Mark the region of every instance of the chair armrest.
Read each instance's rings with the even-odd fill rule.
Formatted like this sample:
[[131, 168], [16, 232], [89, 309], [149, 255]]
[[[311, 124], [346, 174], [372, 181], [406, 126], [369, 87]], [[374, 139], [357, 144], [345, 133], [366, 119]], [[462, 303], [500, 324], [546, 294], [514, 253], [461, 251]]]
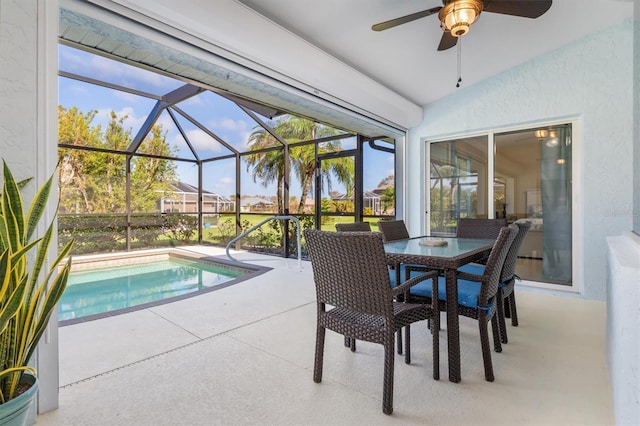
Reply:
[[394, 297], [398, 295], [406, 292], [413, 286], [427, 279], [438, 279], [438, 270], [432, 270], [424, 274], [411, 278], [400, 285], [392, 289], [392, 294]]
[[467, 280], [474, 281], [482, 281], [484, 276], [461, 271], [457, 271], [457, 277], [460, 278]]
[[412, 264], [405, 264], [405, 270], [410, 271], [418, 271], [429, 272], [434, 270], [434, 268], [423, 266], [416, 265]]

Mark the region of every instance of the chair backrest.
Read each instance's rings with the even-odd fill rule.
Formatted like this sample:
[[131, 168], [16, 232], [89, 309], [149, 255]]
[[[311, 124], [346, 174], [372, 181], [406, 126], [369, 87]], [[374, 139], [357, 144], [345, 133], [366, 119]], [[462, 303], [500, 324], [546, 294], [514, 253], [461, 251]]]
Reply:
[[381, 233], [367, 232], [331, 232], [308, 229], [304, 231], [305, 238], [312, 265], [317, 297], [317, 303], [321, 305], [328, 304], [333, 306], [371, 315], [381, 315], [386, 318], [393, 318], [393, 309], [390, 281]]
[[378, 227], [383, 236], [385, 242], [386, 242], [410, 238], [408, 231], [405, 224], [403, 220], [385, 220], [378, 222]]
[[514, 278], [518, 252], [524, 240], [526, 235], [532, 224], [529, 222], [518, 222], [514, 224], [518, 227], [518, 232], [509, 249], [505, 259], [500, 278], [500, 282], [505, 282]]
[[489, 304], [491, 299], [496, 295], [503, 265], [510, 247], [518, 232], [518, 227], [512, 224], [507, 227], [503, 227], [499, 232], [484, 269], [483, 280], [480, 291], [479, 300], [479, 306], [485, 306]]
[[346, 232], [371, 232], [370, 222], [353, 222], [351, 223], [335, 223], [335, 227], [337, 231]]
[[456, 235], [458, 237], [496, 239], [502, 227], [508, 226], [506, 219], [486, 219], [466, 218], [458, 219]]

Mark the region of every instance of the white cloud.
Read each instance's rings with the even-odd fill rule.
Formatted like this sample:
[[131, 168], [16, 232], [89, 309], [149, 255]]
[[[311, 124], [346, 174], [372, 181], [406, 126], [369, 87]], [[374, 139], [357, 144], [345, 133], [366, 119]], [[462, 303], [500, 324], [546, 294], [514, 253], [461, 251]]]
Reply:
[[198, 129], [194, 129], [186, 132], [187, 137], [196, 151], [205, 150], [217, 152], [221, 152], [221, 147], [219, 143], [211, 137], [204, 132]]
[[[114, 111], [119, 118], [125, 115], [127, 116], [123, 123], [125, 129], [129, 131], [129, 128], [133, 129], [133, 133], [134, 132], [138, 131], [146, 119], [146, 117], [135, 117], [135, 110], [131, 107], [125, 107], [118, 111]], [[111, 113], [112, 109], [108, 108], [104, 108], [97, 110], [98, 112], [94, 120], [97, 124], [101, 124], [104, 129], [107, 126], [111, 120]]]
[[76, 96], [88, 96], [91, 92], [88, 87], [82, 84], [71, 84], [66, 87], [66, 90], [72, 93]]
[[218, 132], [220, 137], [227, 141], [232, 145], [238, 147], [243, 151], [245, 147], [252, 130], [250, 123], [243, 119], [236, 120], [229, 118], [223, 118], [222, 120], [214, 121], [209, 123], [214, 132]]
[[220, 192], [230, 193], [234, 191], [230, 191], [231, 187], [234, 183], [235, 182], [232, 178], [228, 177], [223, 177], [215, 182], [214, 184], [214, 188], [219, 192]]
[[62, 46], [59, 51], [60, 63], [60, 69], [94, 78], [99, 79], [126, 86], [130, 86], [142, 89], [151, 87], [156, 88], [160, 88], [162, 92], [167, 91], [179, 86], [181, 84], [174, 79], [133, 66], [78, 50], [68, 47]]
[[127, 92], [117, 91], [113, 91], [114, 97], [115, 97], [124, 101], [124, 102], [133, 104], [138, 102], [140, 99], [138, 96]]
[[156, 124], [162, 125], [163, 130], [165, 130], [165, 131], [176, 127], [171, 117], [167, 114], [161, 114], [159, 118], [156, 120]]

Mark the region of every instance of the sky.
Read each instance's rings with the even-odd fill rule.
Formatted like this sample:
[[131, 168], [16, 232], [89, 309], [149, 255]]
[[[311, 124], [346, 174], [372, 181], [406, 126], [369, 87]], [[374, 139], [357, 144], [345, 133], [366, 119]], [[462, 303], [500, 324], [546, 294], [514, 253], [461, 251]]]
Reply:
[[[59, 104], [66, 108], [75, 107], [85, 113], [93, 110], [98, 111], [92, 123], [106, 128], [112, 110], [120, 117], [126, 115], [125, 128], [131, 128], [133, 138], [156, 103], [153, 99], [60, 76], [59, 81]], [[159, 96], [181, 87], [184, 82], [66, 46], [59, 44], [59, 70], [88, 77]], [[216, 135], [238, 150], [246, 151], [249, 135], [259, 125], [236, 105], [222, 97], [207, 91], [178, 104], [180, 108], [205, 126]], [[235, 193], [235, 160], [229, 159], [206, 164], [203, 173], [203, 189], [228, 197]], [[380, 181], [394, 172], [393, 155], [366, 148], [364, 154], [364, 190], [374, 190]], [[201, 158], [210, 158], [230, 154], [231, 151], [178, 114], [178, 122]], [[158, 121], [166, 132], [166, 137], [169, 144], [177, 149], [180, 157], [194, 158], [180, 132], [168, 113], [164, 112]], [[267, 187], [254, 181], [244, 162], [241, 171], [241, 191], [243, 195], [275, 195], [275, 184]], [[194, 163], [177, 162], [180, 181], [197, 186], [197, 167]], [[293, 175], [289, 194], [300, 197], [300, 184]], [[332, 191], [346, 192], [334, 178]], [[260, 116], [265, 122], [269, 119]]]

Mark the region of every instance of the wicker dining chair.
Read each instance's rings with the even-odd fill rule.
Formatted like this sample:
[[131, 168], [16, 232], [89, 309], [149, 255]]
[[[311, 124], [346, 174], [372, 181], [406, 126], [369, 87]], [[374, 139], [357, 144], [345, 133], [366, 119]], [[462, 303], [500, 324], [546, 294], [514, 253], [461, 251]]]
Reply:
[[[506, 325], [506, 317], [511, 316], [511, 321], [513, 326], [518, 326], [518, 320], [514, 288], [516, 280], [520, 279], [515, 272], [518, 253], [527, 233], [531, 226], [531, 222], [516, 222], [515, 224], [518, 228], [518, 232], [509, 249], [500, 275], [497, 300], [499, 301], [497, 314], [499, 319], [501, 342], [508, 343], [508, 339]], [[469, 274], [484, 275], [484, 265], [470, 264], [462, 266], [459, 270]]]
[[371, 227], [369, 222], [351, 222], [349, 223], [336, 223], [335, 225], [336, 231], [347, 232], [371, 232]]
[[[430, 270], [420, 265], [415, 265], [408, 269], [403, 265], [396, 269], [394, 264], [389, 269], [390, 279], [392, 287], [395, 287], [397, 282], [402, 282], [403, 271], [407, 281], [408, 280], [412, 271], [426, 272], [430, 272]], [[372, 231], [369, 222], [353, 222], [351, 223], [336, 223], [335, 226], [337, 231], [346, 232], [363, 232]], [[346, 347], [350, 347], [352, 351], [356, 351], [356, 339], [345, 337], [344, 343]], [[399, 354], [403, 353], [402, 335], [399, 331], [397, 334], [397, 350]], [[401, 236], [408, 233], [403, 221], [395, 221], [397, 222], [401, 222], [401, 227], [398, 225], [399, 232], [395, 233]], [[402, 294], [397, 298], [402, 302]], [[404, 233], [400, 230], [404, 228]]]
[[411, 238], [410, 237], [404, 221], [400, 219], [398, 220], [382, 220], [378, 222], [378, 227], [383, 236], [385, 242], [388, 242], [398, 240]]
[[[369, 222], [350, 222], [348, 223], [336, 223], [335, 225], [336, 231], [345, 232], [371, 232], [371, 227]], [[344, 340], [344, 344], [346, 347], [350, 347], [352, 351], [356, 351], [356, 340], [345, 336]]]
[[[382, 220], [378, 222], [378, 227], [383, 236], [385, 242], [395, 241], [410, 238], [408, 230], [403, 219], [397, 220]], [[396, 264], [394, 265], [389, 265], [390, 269], [390, 275], [392, 286], [395, 286], [397, 282], [401, 282], [404, 274], [404, 281], [409, 280], [411, 276], [421, 273], [428, 273], [434, 271], [422, 265], [404, 264]], [[397, 350], [400, 355], [403, 351], [403, 347], [401, 334], [399, 334], [397, 340]]]
[[468, 218], [459, 218], [457, 224], [456, 237], [473, 238], [496, 239], [501, 229], [507, 225], [506, 219], [490, 219]]
[[[394, 288], [390, 284], [382, 238], [378, 232], [330, 232], [315, 230], [305, 230], [304, 234], [313, 269], [317, 300], [317, 323], [314, 370], [313, 380], [317, 383], [322, 381], [325, 333], [327, 329], [352, 338], [384, 345], [384, 365], [382, 405], [384, 414], [391, 414], [393, 409], [394, 363], [394, 334], [404, 327], [406, 344], [405, 362], [410, 363], [410, 324], [423, 320], [432, 319], [434, 329], [432, 342], [434, 379], [439, 379], [439, 341], [438, 337], [439, 323], [438, 315], [432, 315], [435, 307], [420, 303], [414, 304], [394, 301], [394, 297], [409, 290], [411, 286], [425, 281], [424, 276], [418, 276]], [[432, 295], [437, 293], [437, 281], [435, 273], [431, 278]]]
[[[458, 314], [478, 321], [485, 375], [486, 381], [494, 381], [494, 377], [488, 333], [488, 323], [491, 321], [493, 335], [494, 349], [497, 353], [502, 351], [498, 318], [496, 313], [498, 301], [497, 297], [500, 274], [509, 249], [518, 232], [518, 226], [510, 225], [501, 229], [490, 253], [483, 275], [480, 276], [459, 271], [457, 273], [458, 299]], [[432, 305], [432, 289], [420, 283], [410, 289], [407, 299], [409, 303], [423, 302]], [[440, 311], [446, 311], [446, 284], [445, 277], [440, 276], [438, 292]]]
[[[410, 238], [407, 228], [403, 220], [386, 220], [378, 222], [378, 227], [383, 236], [384, 241], [388, 242]], [[407, 264], [400, 265], [390, 265], [393, 270], [397, 270], [395, 277], [391, 274], [392, 285], [395, 285], [395, 281], [401, 281], [403, 271], [405, 281], [415, 274], [412, 272], [430, 272], [434, 270], [421, 265]]]
[[[474, 238], [493, 239], [497, 238], [501, 228], [507, 226], [507, 220], [502, 218], [494, 219], [472, 218], [459, 218], [457, 224], [456, 237], [461, 238]], [[474, 263], [486, 264], [488, 257], [478, 260]]]

